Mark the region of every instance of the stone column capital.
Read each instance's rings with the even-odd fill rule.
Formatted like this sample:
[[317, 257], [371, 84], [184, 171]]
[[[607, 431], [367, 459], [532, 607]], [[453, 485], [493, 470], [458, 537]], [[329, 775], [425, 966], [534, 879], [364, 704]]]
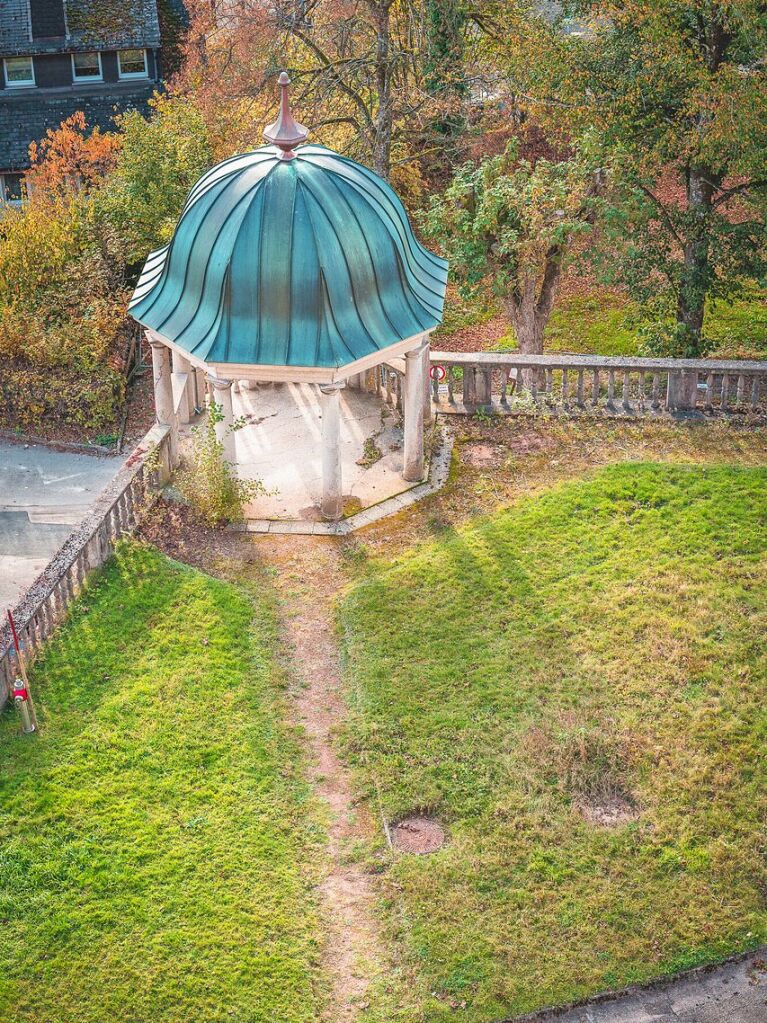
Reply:
[[146, 333], [146, 337], [149, 342], [150, 346], [155, 349], [159, 349], [161, 348], [166, 349], [170, 352], [169, 346], [162, 339], [152, 335], [148, 330]]
[[233, 379], [219, 378], [212, 374], [208, 373], [206, 376], [207, 379], [215, 389], [222, 390], [231, 388], [233, 384]]
[[406, 360], [414, 360], [423, 354], [430, 344], [430, 340], [428, 335], [425, 335], [414, 347], [406, 352], [405, 355]]
[[345, 379], [340, 381], [335, 381], [327, 383], [322, 383], [319, 385], [321, 393], [328, 395], [339, 392], [345, 388], [346, 384]]

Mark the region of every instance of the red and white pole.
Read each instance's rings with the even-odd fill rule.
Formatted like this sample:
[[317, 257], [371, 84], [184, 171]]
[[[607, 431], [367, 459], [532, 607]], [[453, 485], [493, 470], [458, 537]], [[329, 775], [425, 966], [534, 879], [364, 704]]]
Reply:
[[24, 733], [30, 733], [36, 731], [37, 723], [34, 705], [31, 697], [28, 678], [12, 612], [8, 608], [7, 613], [21, 678], [15, 678], [12, 695], [15, 705], [20, 712]]

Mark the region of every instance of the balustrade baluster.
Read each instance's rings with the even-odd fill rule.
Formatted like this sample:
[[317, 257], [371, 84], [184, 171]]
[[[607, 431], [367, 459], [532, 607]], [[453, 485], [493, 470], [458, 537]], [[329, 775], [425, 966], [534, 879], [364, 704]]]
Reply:
[[567, 406], [569, 397], [569, 374], [567, 368], [562, 368], [562, 404]]
[[736, 402], [738, 406], [742, 405], [744, 400], [745, 378], [743, 374], [739, 374], [737, 380]]
[[578, 407], [583, 408], [584, 406], [584, 370], [579, 368], [577, 375], [577, 403]]
[[534, 367], [530, 372], [530, 391], [531, 397], [534, 402], [538, 402], [538, 368]]
[[652, 376], [651, 401], [651, 407], [656, 411], [659, 407], [660, 403], [659, 399], [660, 387], [660, 375], [658, 372], [654, 372]]
[[600, 395], [600, 374], [598, 369], [594, 368], [592, 371], [592, 398], [591, 398], [593, 406], [598, 406]]
[[630, 370], [626, 369], [623, 374], [622, 391], [622, 401], [624, 410], [628, 411], [632, 411], [630, 387]]
[[706, 381], [705, 404], [706, 411], [711, 411], [713, 409], [714, 389], [714, 374], [711, 372], [707, 374]]
[[551, 368], [547, 367], [545, 369], [545, 390], [551, 402], [553, 391], [553, 373]]
[[132, 485], [129, 485], [125, 492], [126, 510], [129, 528], [132, 530], [136, 524], [137, 518], [135, 509], [134, 494]]
[[615, 379], [616, 377], [615, 370], [611, 368], [608, 371], [608, 390], [607, 405], [610, 409], [614, 407], [615, 388]]
[[751, 395], [750, 402], [753, 408], [759, 405], [760, 387], [760, 380], [759, 376], [755, 374], [752, 379]]
[[510, 376], [510, 367], [501, 367], [501, 382], [500, 403], [505, 407], [508, 403], [507, 396], [508, 384]]
[[454, 391], [455, 376], [454, 371], [454, 367], [450, 365], [447, 372], [447, 380], [448, 402], [451, 404], [455, 404]]
[[723, 372], [720, 393], [720, 410], [724, 411], [728, 408], [729, 400], [729, 391], [730, 379], [729, 374]]
[[84, 583], [86, 572], [83, 562], [84, 562], [82, 550], [78, 555], [74, 563], [74, 573], [77, 591], [82, 590]]

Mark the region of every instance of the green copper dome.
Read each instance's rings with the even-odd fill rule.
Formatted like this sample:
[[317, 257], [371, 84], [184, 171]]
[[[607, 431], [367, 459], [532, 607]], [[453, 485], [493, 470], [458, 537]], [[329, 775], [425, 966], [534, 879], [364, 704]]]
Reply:
[[441, 321], [448, 263], [427, 250], [416, 240], [403, 206], [389, 185], [370, 170], [319, 145], [305, 145], [287, 152], [280, 142], [220, 163], [201, 178], [191, 192], [169, 245], [149, 255], [130, 304], [133, 318], [200, 359], [210, 363], [338, 368], [432, 329]]

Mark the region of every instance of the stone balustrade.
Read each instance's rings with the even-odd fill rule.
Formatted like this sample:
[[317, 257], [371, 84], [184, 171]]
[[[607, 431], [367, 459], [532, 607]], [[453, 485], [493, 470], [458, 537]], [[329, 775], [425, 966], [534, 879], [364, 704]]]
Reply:
[[[156, 424], [147, 434], [99, 498], [93, 510], [68, 538], [12, 612], [20, 642], [28, 660], [55, 630], [65, 615], [69, 604], [81, 589], [87, 577], [107, 560], [118, 540], [134, 530], [158, 485], [166, 481], [170, 473], [170, 429]], [[0, 709], [5, 703], [18, 670], [8, 622], [0, 626]]]
[[586, 355], [523, 355], [516, 353], [466, 353], [433, 351], [431, 355], [432, 377], [432, 399], [438, 412], [471, 413], [480, 409], [507, 412], [549, 408], [567, 412], [590, 412], [636, 416], [663, 413], [701, 415], [744, 414], [767, 415], [767, 361], [706, 360], [605, 357]]

